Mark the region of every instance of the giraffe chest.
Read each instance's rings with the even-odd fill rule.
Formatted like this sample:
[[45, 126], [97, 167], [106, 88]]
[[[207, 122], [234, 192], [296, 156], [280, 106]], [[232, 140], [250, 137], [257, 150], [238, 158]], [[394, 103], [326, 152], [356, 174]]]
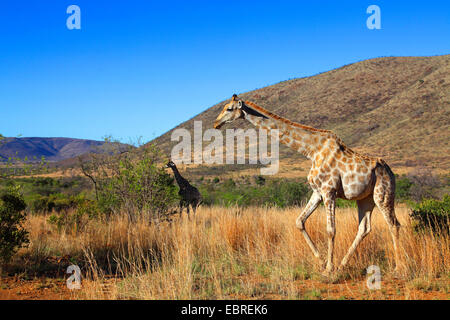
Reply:
[[340, 174], [338, 170], [334, 169], [327, 167], [313, 167], [310, 171], [308, 175], [308, 181], [312, 189], [324, 193], [334, 190], [338, 190], [340, 185]]

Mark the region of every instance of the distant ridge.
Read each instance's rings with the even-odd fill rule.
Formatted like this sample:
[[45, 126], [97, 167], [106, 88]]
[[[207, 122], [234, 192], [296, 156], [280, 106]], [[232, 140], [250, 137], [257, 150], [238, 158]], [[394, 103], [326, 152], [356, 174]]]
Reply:
[[47, 138], [35, 137], [13, 138], [10, 137], [0, 140], [0, 160], [4, 161], [11, 157], [17, 157], [22, 160], [26, 158], [30, 161], [39, 160], [43, 157], [48, 161], [55, 162], [75, 157], [84, 154], [98, 151], [96, 150], [106, 142], [91, 140], [68, 138]]

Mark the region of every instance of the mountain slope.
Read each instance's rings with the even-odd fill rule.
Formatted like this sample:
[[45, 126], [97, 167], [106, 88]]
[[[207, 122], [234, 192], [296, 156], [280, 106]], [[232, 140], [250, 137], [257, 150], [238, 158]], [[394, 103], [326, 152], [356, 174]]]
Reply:
[[99, 141], [65, 138], [44, 138], [32, 137], [30, 138], [6, 138], [0, 142], [0, 159], [6, 160], [10, 157], [17, 157], [23, 160], [26, 156], [30, 160], [36, 159], [40, 160], [43, 155], [47, 161], [58, 161], [78, 156], [89, 152], [93, 152], [105, 142]]
[[[367, 60], [348, 65], [310, 77], [294, 79], [256, 90], [240, 94], [240, 98], [251, 101], [279, 115], [294, 121], [317, 128], [333, 130], [351, 148], [363, 153], [382, 157], [394, 167], [407, 167], [424, 166], [447, 171], [450, 166], [450, 158], [448, 154], [450, 137], [450, 55], [427, 57], [386, 57]], [[193, 121], [203, 121], [203, 130], [211, 128], [215, 119], [227, 101], [220, 102], [191, 119], [174, 128], [185, 128], [193, 132]], [[299, 154], [281, 145], [280, 156], [282, 162], [301, 163], [306, 159]], [[177, 143], [169, 141], [173, 129], [154, 140], [169, 156], [171, 148]], [[251, 127], [245, 120], [239, 120], [224, 128]]]

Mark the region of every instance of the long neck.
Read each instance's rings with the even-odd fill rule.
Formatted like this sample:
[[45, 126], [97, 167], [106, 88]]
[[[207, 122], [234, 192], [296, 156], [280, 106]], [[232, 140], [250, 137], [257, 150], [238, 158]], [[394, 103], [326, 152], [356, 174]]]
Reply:
[[327, 130], [321, 130], [305, 126], [298, 124], [274, 114], [251, 102], [246, 101], [242, 108], [245, 119], [252, 123], [255, 127], [269, 131], [277, 128], [279, 132], [280, 142], [297, 151], [312, 160], [317, 152], [320, 148], [318, 143], [320, 140], [320, 136]]
[[176, 167], [177, 166], [172, 166], [171, 169], [173, 170], [175, 177], [175, 178], [177, 182], [180, 187], [184, 185], [186, 181], [181, 175]]

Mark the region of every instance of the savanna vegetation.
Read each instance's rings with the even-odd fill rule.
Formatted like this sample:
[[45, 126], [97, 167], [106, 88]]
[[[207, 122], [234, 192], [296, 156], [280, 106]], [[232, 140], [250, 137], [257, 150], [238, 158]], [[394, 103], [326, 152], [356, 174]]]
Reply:
[[[80, 266], [83, 274], [83, 289], [69, 295], [74, 298], [126, 299], [197, 298], [283, 298], [305, 299], [338, 298], [412, 298], [449, 297], [450, 263], [449, 215], [450, 205], [448, 194], [449, 178], [415, 173], [397, 177], [397, 213], [402, 224], [402, 261], [401, 290], [373, 292], [363, 288], [366, 266], [374, 264], [380, 266], [387, 280], [397, 284], [399, 280], [390, 275], [393, 268], [393, 251], [387, 227], [380, 214], [374, 214], [372, 234], [365, 239], [347, 268], [332, 279], [323, 279], [320, 274], [322, 266], [312, 255], [295, 226], [295, 220], [311, 191], [303, 179], [279, 179], [260, 176], [242, 176], [238, 178], [200, 177], [190, 179], [202, 193], [204, 203], [193, 220], [175, 215], [178, 202], [177, 188], [172, 177], [163, 167], [163, 158], [155, 147], [94, 155], [79, 161], [80, 175], [71, 177], [19, 177], [11, 175], [0, 179], [1, 202], [0, 206], [2, 234], [0, 248], [4, 276], [20, 274], [23, 278], [43, 277], [64, 278], [67, 265], [74, 264]], [[355, 237], [357, 220], [353, 202], [339, 200], [338, 205], [336, 256], [341, 258]], [[327, 236], [322, 209], [306, 223], [313, 239], [324, 253]], [[359, 286], [353, 294], [347, 290], [349, 286]]]

